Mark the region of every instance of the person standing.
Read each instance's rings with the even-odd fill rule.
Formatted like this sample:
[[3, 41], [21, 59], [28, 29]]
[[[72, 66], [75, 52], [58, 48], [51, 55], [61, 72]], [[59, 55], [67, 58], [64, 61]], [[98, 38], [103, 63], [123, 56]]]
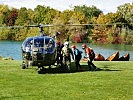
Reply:
[[75, 61], [76, 69], [77, 71], [79, 67], [80, 69], [81, 71], [81, 68], [80, 61], [82, 57], [81, 53], [83, 53], [78, 49], [77, 49], [75, 45], [72, 45], [71, 47], [74, 52]]
[[[86, 56], [85, 59], [87, 56], [88, 60], [88, 63], [87, 61], [89, 69], [90, 70], [96, 70], [96, 66], [94, 65], [92, 61], [94, 60], [95, 56], [95, 54], [92, 48], [88, 47], [87, 46], [86, 44], [82, 44], [82, 48], [85, 52]], [[93, 68], [92, 69], [92, 67], [93, 67]]]
[[69, 44], [67, 40], [64, 44], [64, 47], [62, 48], [63, 62], [63, 63], [66, 67], [66, 64], [69, 70], [70, 70], [71, 57], [71, 55], [73, 60], [74, 60], [74, 56], [71, 48], [69, 48]]
[[63, 57], [61, 53], [61, 51], [63, 47], [63, 46], [59, 41], [55, 44], [57, 44], [57, 55], [56, 62], [57, 60], [57, 65], [60, 65], [62, 68], [63, 64], [62, 63]]

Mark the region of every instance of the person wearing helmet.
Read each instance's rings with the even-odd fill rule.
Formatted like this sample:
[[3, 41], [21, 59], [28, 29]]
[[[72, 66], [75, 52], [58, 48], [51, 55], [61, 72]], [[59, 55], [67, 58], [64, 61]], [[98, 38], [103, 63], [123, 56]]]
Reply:
[[72, 45], [71, 47], [74, 52], [75, 61], [76, 69], [77, 71], [79, 67], [81, 71], [81, 67], [80, 63], [79, 63], [82, 57], [81, 53], [83, 53], [78, 49], [77, 49], [75, 45]]
[[[88, 64], [89, 70], [95, 70], [96, 68], [96, 66], [91, 62], [94, 60], [95, 56], [95, 54], [92, 48], [86, 46], [88, 45], [84, 44], [83, 43], [82, 48], [85, 52], [86, 56], [85, 58], [88, 58]], [[93, 68], [92, 69], [92, 67], [93, 67]]]
[[69, 46], [69, 42], [67, 40], [64, 44], [64, 45], [67, 49]]
[[[69, 48], [69, 44], [67, 40], [64, 44], [64, 47], [62, 49], [63, 60], [63, 64], [66, 65], [66, 63], [70, 63], [68, 65], [69, 68], [70, 66], [69, 65], [71, 62], [71, 55], [73, 60], [74, 60], [74, 56], [71, 48]], [[70, 71], [70, 68], [69, 69]]]

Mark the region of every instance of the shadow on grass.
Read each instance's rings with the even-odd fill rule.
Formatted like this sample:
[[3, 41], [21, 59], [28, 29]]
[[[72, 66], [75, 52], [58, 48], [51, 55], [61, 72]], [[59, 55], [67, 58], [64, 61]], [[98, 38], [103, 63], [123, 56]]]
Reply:
[[38, 73], [41, 74], [46, 74], [47, 73], [51, 74], [55, 74], [59, 73], [57, 74], [70, 73], [83, 72], [89, 71], [87, 72], [91, 72], [104, 71], [120, 71], [122, 70], [111, 69], [107, 66], [105, 66], [102, 68], [98, 68], [98, 67], [94, 70], [95, 69], [89, 70], [88, 65], [81, 65], [82, 69], [78, 70], [77, 71], [74, 63], [73, 64], [72, 62], [70, 70], [66, 69], [68, 68], [61, 68], [57, 67], [53, 68], [46, 68]]

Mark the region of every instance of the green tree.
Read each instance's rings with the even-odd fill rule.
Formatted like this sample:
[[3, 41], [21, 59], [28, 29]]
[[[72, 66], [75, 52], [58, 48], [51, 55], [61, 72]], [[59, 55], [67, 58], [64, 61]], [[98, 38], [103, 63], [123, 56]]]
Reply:
[[67, 10], [63, 11], [61, 16], [62, 18], [63, 20], [64, 18], [64, 23], [67, 24], [71, 24], [67, 21], [69, 21], [74, 12], [75, 11], [70, 10]]
[[45, 10], [46, 10], [44, 14], [44, 16], [45, 14], [44, 19], [42, 23], [47, 24], [52, 24], [53, 20], [54, 19], [56, 15], [59, 11], [56, 10], [49, 7], [46, 7]]
[[27, 11], [28, 15], [28, 22], [30, 25], [35, 24], [33, 20], [34, 16], [34, 11], [32, 9], [28, 9]]
[[40, 23], [44, 20], [45, 9], [44, 11], [45, 7], [38, 5], [34, 10], [34, 19], [33, 17], [34, 22], [39, 24]]
[[[120, 16], [121, 15], [126, 21], [130, 28], [133, 28], [133, 23], [132, 25], [133, 21], [133, 2], [131, 3], [127, 3], [118, 7], [117, 12], [117, 14], [118, 12]], [[124, 21], [124, 23], [125, 23], [125, 22]]]
[[101, 15], [102, 11], [96, 7], [92, 5], [93, 6], [88, 7], [85, 5], [81, 6], [74, 6], [74, 11], [78, 11], [84, 13], [86, 17], [90, 19], [94, 17], [98, 17], [100, 13]]
[[0, 5], [0, 25], [4, 25], [6, 22], [6, 17], [10, 11], [7, 5]]
[[97, 19], [96, 23], [99, 24], [110, 24], [117, 23], [118, 24], [119, 23], [120, 24], [122, 20], [122, 16], [121, 16], [117, 13], [109, 13], [105, 15], [104, 14], [100, 14], [98, 18]]
[[20, 8], [20, 10], [18, 12], [18, 17], [15, 24], [18, 25], [28, 25], [30, 21], [27, 10], [25, 7], [24, 7]]

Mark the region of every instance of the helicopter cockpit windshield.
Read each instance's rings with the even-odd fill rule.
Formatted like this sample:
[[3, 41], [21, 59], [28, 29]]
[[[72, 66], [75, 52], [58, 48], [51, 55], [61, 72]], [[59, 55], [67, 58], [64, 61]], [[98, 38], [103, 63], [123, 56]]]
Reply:
[[49, 53], [50, 54], [54, 52], [55, 52], [55, 43], [54, 39], [48, 36], [44, 36], [46, 37], [34, 37], [28, 38], [23, 42], [22, 46], [22, 50], [25, 52], [36, 52], [44, 54], [48, 54]]

